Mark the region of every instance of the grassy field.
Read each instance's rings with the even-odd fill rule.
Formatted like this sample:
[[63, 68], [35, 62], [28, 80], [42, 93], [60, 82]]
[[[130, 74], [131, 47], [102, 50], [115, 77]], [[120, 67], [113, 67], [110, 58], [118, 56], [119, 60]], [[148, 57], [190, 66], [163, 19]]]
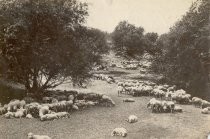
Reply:
[[[115, 107], [108, 108], [104, 107], [97, 107], [89, 108], [79, 111], [72, 113], [70, 119], [61, 119], [53, 121], [42, 122], [36, 119], [28, 120], [30, 119], [6, 119], [0, 116], [0, 139], [25, 139], [28, 132], [32, 132], [38, 134], [43, 134], [51, 136], [54, 139], [99, 139], [120, 138], [118, 137], [111, 137], [111, 131], [116, 127], [125, 127], [128, 131], [128, 136], [125, 138], [132, 139], [199, 139], [205, 139], [207, 135], [210, 130], [210, 115], [204, 115], [200, 113], [200, 109], [194, 107], [190, 105], [183, 105], [184, 113], [168, 114], [155, 114], [145, 107], [150, 97], [141, 97], [135, 98], [136, 102], [132, 103], [123, 103], [122, 101], [123, 97], [127, 97], [128, 96], [117, 97], [117, 88], [116, 84], [108, 84], [103, 81], [95, 81], [90, 85], [89, 90], [100, 93], [103, 93], [111, 96], [116, 103]], [[127, 123], [125, 120], [130, 114], [134, 114], [138, 116], [139, 122], [132, 124]], [[68, 89], [68, 86], [63, 85], [62, 88]]]
[[[42, 122], [37, 119], [5, 119], [2, 115], [0, 118], [0, 139], [27, 139], [27, 133], [32, 132], [36, 134], [42, 134], [47, 135], [55, 139], [117, 139], [121, 137], [111, 137], [112, 130], [117, 127], [125, 127], [128, 131], [127, 139], [206, 139], [208, 134], [210, 131], [210, 115], [201, 114], [201, 109], [195, 107], [191, 105], [182, 105], [183, 113], [172, 113], [160, 114], [152, 113], [146, 106], [150, 98], [148, 97], [136, 97], [134, 103], [123, 103], [122, 100], [125, 97], [130, 97], [124, 95], [120, 97], [117, 96], [117, 84], [109, 84], [104, 81], [93, 81], [88, 85], [88, 89], [84, 89], [84, 91], [90, 91], [111, 96], [116, 103], [116, 107], [94, 107], [81, 110], [72, 113], [70, 119], [62, 119], [51, 121]], [[140, 74], [139, 70], [127, 70], [116, 68], [112, 68], [108, 71], [98, 72], [99, 73], [109, 74], [114, 76], [116, 80], [138, 79], [145, 80], [157, 80], [159, 76], [152, 74]], [[127, 123], [125, 120], [131, 113], [137, 116], [139, 120], [137, 123], [131, 124]], [[68, 90], [73, 88], [67, 84], [63, 84], [56, 89]], [[119, 62], [123, 60], [116, 59], [110, 54], [111, 57], [107, 57], [106, 61], [110, 62], [111, 59]]]

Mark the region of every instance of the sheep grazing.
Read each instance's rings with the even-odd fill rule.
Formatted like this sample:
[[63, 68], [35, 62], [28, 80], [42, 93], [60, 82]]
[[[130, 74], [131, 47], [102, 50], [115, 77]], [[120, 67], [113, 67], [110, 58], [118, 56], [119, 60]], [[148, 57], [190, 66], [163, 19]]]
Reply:
[[124, 87], [120, 86], [118, 86], [117, 90], [118, 88], [118, 95], [119, 97], [121, 93], [122, 95], [124, 91], [125, 93], [125, 91]]
[[126, 137], [127, 135], [127, 130], [124, 128], [116, 128], [112, 131], [111, 136], [119, 136]]
[[202, 99], [197, 97], [193, 97], [192, 100], [192, 105], [193, 103], [195, 107], [201, 107], [202, 103]]
[[175, 104], [173, 101], [160, 101], [154, 98], [153, 98], [148, 102], [147, 107], [147, 108], [151, 108], [152, 110], [152, 112], [169, 112], [173, 113], [174, 112]]
[[208, 109], [209, 108], [205, 108], [201, 110], [201, 113], [204, 114], [209, 114], [210, 113]]
[[133, 115], [130, 115], [126, 121], [130, 123], [134, 123], [138, 121], [138, 120], [137, 116]]
[[34, 135], [34, 134], [30, 132], [31, 133], [28, 133], [27, 137], [28, 135], [28, 139], [51, 139], [49, 136], [45, 135]]
[[134, 102], [136, 101], [132, 98], [125, 98], [124, 97], [123, 102]]
[[204, 108], [210, 107], [210, 102], [206, 101], [207, 100], [202, 100], [201, 105], [202, 110]]

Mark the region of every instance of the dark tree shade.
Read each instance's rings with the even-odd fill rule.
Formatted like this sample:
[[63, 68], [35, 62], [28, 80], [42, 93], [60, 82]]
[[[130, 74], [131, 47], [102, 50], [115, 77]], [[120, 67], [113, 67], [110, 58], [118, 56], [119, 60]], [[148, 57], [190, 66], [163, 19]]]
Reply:
[[[34, 93], [41, 92], [46, 89], [55, 87], [60, 84], [66, 79], [70, 79], [75, 82], [83, 80], [90, 76], [89, 71], [91, 70], [93, 62], [97, 60], [99, 56], [98, 51], [99, 47], [104, 47], [99, 42], [95, 32], [91, 31], [82, 26], [88, 13], [87, 12], [87, 3], [81, 3], [75, 0], [2, 0], [0, 3], [0, 50], [2, 57], [9, 67], [5, 75], [6, 77], [25, 85], [27, 91]], [[85, 28], [86, 33], [82, 32]], [[93, 46], [96, 46], [95, 50]]]

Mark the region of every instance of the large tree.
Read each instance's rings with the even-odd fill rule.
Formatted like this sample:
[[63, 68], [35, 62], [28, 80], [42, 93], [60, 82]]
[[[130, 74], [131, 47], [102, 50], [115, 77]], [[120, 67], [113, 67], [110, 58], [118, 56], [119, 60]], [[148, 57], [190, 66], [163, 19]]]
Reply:
[[[46, 89], [55, 87], [67, 79], [70, 79], [74, 82], [80, 82], [90, 76], [89, 72], [92, 65], [98, 56], [97, 50], [93, 50], [93, 47], [100, 47], [99, 44], [94, 43], [94, 35], [88, 37], [86, 36], [88, 29], [82, 26], [88, 13], [87, 12], [87, 3], [81, 3], [75, 0], [2, 0], [0, 3], [0, 49], [1, 55], [6, 62], [8, 69], [6, 73], [5, 72], [6, 77], [25, 85], [27, 92], [38, 94]], [[86, 33], [82, 32], [86, 29]]]
[[210, 50], [210, 38], [209, 40], [210, 34], [210, 0], [199, 0], [192, 4], [192, 5], [188, 12], [184, 15], [182, 19], [173, 26], [168, 33], [160, 37], [158, 41], [158, 44], [162, 50], [162, 57], [159, 57], [156, 64], [157, 66], [162, 65], [166, 65], [161, 69], [164, 71], [160, 71], [165, 75], [165, 79], [173, 84], [177, 84], [179, 87], [187, 89], [190, 92], [196, 95], [203, 96], [208, 82], [208, 78], [209, 70], [208, 68], [210, 64], [209, 62], [210, 58], [209, 56]]
[[121, 21], [115, 28], [114, 33], [113, 31], [112, 36], [114, 43], [114, 50], [119, 54], [125, 56], [130, 56], [132, 57], [136, 55], [136, 54], [140, 54], [143, 52], [144, 48], [143, 35], [144, 29], [141, 27], [136, 27], [135, 25], [131, 24], [126, 21]]

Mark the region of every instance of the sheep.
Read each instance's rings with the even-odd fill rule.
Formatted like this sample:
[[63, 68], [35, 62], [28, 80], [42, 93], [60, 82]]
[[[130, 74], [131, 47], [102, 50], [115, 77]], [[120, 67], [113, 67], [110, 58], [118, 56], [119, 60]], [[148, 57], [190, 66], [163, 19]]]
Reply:
[[174, 112], [175, 104], [173, 101], [168, 101], [167, 104], [172, 114]]
[[124, 91], [125, 93], [125, 88], [121, 86], [118, 86], [117, 91], [118, 89], [118, 96], [121, 96], [119, 95], [123, 93]]
[[39, 110], [39, 115], [40, 117], [44, 115], [49, 113], [50, 112], [49, 107], [50, 106], [42, 106]]
[[72, 109], [75, 110], [79, 110], [79, 107], [76, 105], [72, 105]]
[[14, 113], [9, 111], [4, 115], [5, 117], [5, 118], [9, 119], [14, 117]]
[[38, 118], [39, 116], [39, 110], [41, 106], [39, 103], [34, 102], [29, 104], [28, 105], [27, 103], [25, 107], [27, 111], [27, 113], [32, 115], [33, 117]]
[[51, 139], [49, 136], [45, 135], [34, 135], [34, 134], [30, 132], [31, 133], [28, 133], [27, 137], [28, 135], [28, 139]]
[[87, 106], [94, 106], [98, 104], [98, 102], [88, 101], [86, 102]]
[[127, 130], [124, 128], [116, 128], [112, 131], [111, 136], [119, 136], [126, 137], [127, 135]]
[[7, 108], [3, 107], [0, 107], [0, 115], [2, 115], [6, 113], [7, 112]]
[[203, 108], [210, 107], [210, 102], [206, 101], [207, 100], [202, 100], [201, 104], [201, 108]]
[[193, 97], [192, 99], [192, 103], [193, 103], [195, 107], [201, 107], [202, 103], [202, 99], [197, 97]]
[[175, 106], [174, 108], [174, 112], [183, 112], [183, 109], [179, 106]]
[[147, 109], [148, 108], [150, 107], [152, 110], [152, 112], [159, 112], [162, 110], [160, 110], [162, 107], [161, 101], [157, 100], [154, 98], [152, 98], [147, 105]]
[[16, 113], [15, 111], [14, 117], [15, 115], [15, 118], [21, 118], [25, 116], [26, 114], [26, 109], [20, 108], [22, 109], [18, 109]]
[[54, 114], [57, 115], [58, 118], [65, 118], [63, 117], [68, 118], [69, 118], [70, 114], [67, 112], [59, 112]]
[[125, 98], [124, 97], [123, 102], [135, 102], [135, 100], [131, 98]]
[[49, 114], [47, 114], [40, 116], [40, 120], [43, 121], [51, 120], [58, 119], [58, 118], [57, 114], [53, 113]]
[[108, 96], [106, 95], [102, 95], [102, 97], [100, 101], [101, 103], [102, 101], [102, 105], [104, 102], [106, 107], [109, 106], [115, 106], [115, 102]]
[[204, 114], [209, 114], [209, 112], [208, 108], [205, 108], [201, 110], [201, 113]]
[[131, 115], [128, 117], [129, 118], [125, 120], [130, 123], [134, 123], [138, 121], [138, 120], [137, 116], [133, 115]]
[[26, 117], [26, 118], [31, 119], [33, 119], [33, 116], [31, 114], [27, 114]]
[[11, 100], [8, 105], [7, 111], [9, 111], [16, 112], [18, 108], [19, 105], [20, 107], [20, 101], [16, 99], [12, 100]]

